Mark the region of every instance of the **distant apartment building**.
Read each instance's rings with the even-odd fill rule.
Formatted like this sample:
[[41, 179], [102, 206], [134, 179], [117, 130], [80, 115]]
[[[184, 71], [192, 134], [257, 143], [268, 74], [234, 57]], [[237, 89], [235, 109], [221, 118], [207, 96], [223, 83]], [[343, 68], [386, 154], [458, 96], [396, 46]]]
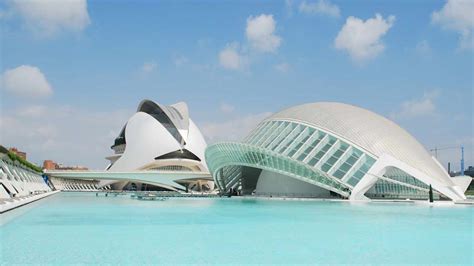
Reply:
[[15, 147], [11, 147], [10, 149], [9, 147], [9, 151], [17, 155], [25, 160], [26, 160], [27, 154], [28, 153], [19, 150]]
[[43, 169], [48, 170], [77, 170], [79, 171], [84, 170], [88, 170], [88, 168], [83, 166], [67, 166], [60, 164], [57, 163], [51, 160], [45, 160], [43, 163]]

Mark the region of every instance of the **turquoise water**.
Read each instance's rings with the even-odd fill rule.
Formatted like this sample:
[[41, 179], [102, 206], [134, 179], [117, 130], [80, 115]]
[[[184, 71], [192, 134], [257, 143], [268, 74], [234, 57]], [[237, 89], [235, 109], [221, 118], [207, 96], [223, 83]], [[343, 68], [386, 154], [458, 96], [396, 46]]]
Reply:
[[3, 264], [72, 264], [257, 264], [412, 264], [456, 264], [473, 265], [473, 224], [474, 208], [469, 206], [431, 207], [426, 205], [405, 203], [383, 203], [353, 204], [345, 202], [336, 202], [226, 199], [172, 199], [165, 201], [138, 201], [125, 196], [113, 197], [97, 197], [93, 194], [81, 193], [61, 193], [38, 202], [33, 206], [19, 209], [2, 216], [3, 224], [0, 228], [1, 251], [0, 260]]

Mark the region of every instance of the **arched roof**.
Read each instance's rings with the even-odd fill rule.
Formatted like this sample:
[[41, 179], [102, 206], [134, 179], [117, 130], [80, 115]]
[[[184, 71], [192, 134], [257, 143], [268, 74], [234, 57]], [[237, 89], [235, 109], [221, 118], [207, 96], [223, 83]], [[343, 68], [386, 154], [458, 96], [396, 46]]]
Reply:
[[294, 106], [279, 112], [266, 119], [267, 120], [287, 120], [305, 123], [317, 127], [351, 142], [377, 157], [387, 154], [421, 171], [435, 179], [444, 183], [452, 183], [449, 179], [449, 177], [428, 152], [412, 135], [392, 121], [371, 111], [358, 107], [346, 104], [333, 102], [318, 102]]
[[187, 106], [185, 102], [180, 102], [174, 105], [170, 106], [161, 105], [154, 102], [150, 100], [144, 99], [139, 105], [136, 112], [144, 112], [152, 116], [165, 126], [181, 145], [185, 144], [187, 140], [189, 127], [189, 115]]

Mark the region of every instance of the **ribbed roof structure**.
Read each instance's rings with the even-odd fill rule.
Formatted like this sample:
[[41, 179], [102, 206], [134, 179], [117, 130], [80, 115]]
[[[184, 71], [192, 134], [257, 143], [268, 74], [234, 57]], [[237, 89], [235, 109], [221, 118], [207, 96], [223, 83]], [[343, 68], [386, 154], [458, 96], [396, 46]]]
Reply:
[[387, 154], [423, 172], [431, 177], [448, 185], [453, 184], [449, 177], [432, 157], [428, 151], [410, 134], [405, 130], [390, 120], [371, 111], [347, 104], [332, 102], [318, 102], [294, 106], [277, 113], [265, 120], [288, 120], [307, 124], [329, 132], [342, 138], [361, 148], [371, 154], [377, 157]]

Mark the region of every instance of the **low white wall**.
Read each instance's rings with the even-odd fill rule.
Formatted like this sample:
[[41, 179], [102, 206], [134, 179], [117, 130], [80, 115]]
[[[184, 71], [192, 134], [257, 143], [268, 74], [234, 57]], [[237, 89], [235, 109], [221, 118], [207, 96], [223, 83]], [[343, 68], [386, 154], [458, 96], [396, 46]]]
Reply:
[[256, 192], [257, 195], [272, 195], [277, 196], [300, 197], [310, 197], [327, 198], [331, 197], [329, 191], [323, 188], [289, 177], [285, 175], [265, 170], [264, 169], [261, 173], [257, 183]]
[[0, 201], [0, 213], [3, 213], [8, 211], [19, 207], [30, 203], [44, 198], [49, 196], [60, 192], [58, 189], [57, 191], [53, 191], [40, 194], [39, 194], [17, 198], [9, 199]]

